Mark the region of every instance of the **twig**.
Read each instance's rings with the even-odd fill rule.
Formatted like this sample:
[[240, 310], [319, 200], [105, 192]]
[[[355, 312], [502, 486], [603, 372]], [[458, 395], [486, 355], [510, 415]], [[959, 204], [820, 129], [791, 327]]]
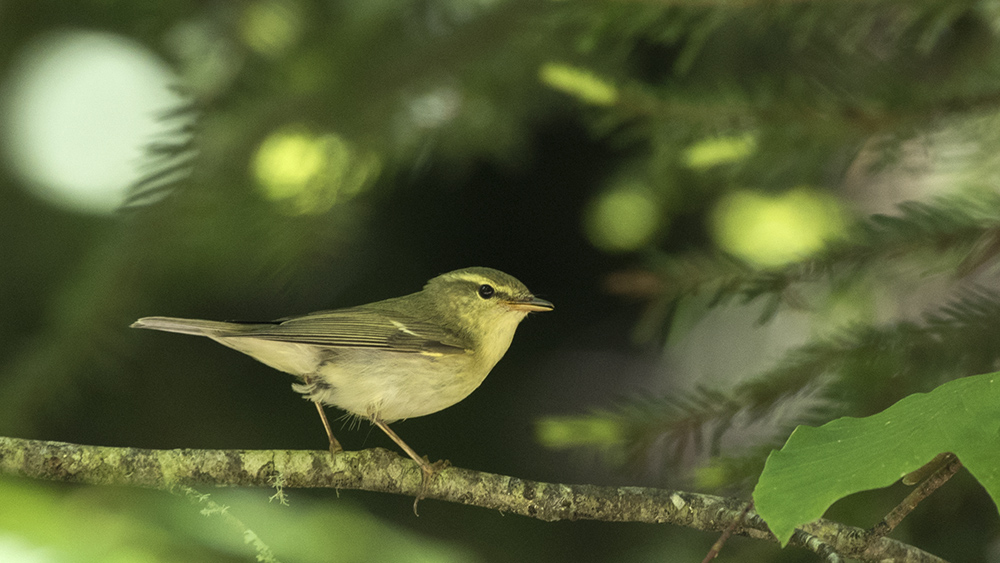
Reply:
[[945, 483], [961, 468], [962, 464], [954, 454], [948, 453], [937, 457], [927, 465], [937, 469], [923, 481], [898, 505], [880, 522], [868, 531], [872, 538], [881, 538], [888, 534], [924, 499]]
[[737, 525], [741, 523], [748, 513], [753, 507], [753, 500], [751, 499], [737, 516], [733, 520], [720, 537], [713, 545], [701, 563], [709, 563], [717, 557], [721, 551], [722, 547], [735, 530]]

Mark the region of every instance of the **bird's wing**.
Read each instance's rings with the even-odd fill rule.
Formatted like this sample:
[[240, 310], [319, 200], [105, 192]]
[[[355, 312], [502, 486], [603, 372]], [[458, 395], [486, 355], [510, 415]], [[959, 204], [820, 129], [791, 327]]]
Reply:
[[374, 348], [398, 352], [437, 354], [461, 354], [466, 352], [468, 346], [455, 334], [429, 322], [405, 315], [372, 311], [364, 307], [330, 310], [279, 320], [272, 323], [254, 323], [228, 336], [257, 338], [276, 341], [300, 343], [335, 348]]

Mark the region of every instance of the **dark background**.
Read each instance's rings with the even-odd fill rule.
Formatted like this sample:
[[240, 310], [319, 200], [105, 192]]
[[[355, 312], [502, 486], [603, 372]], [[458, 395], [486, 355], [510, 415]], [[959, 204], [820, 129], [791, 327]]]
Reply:
[[[471, 265], [508, 271], [557, 308], [524, 321], [510, 350], [481, 388], [462, 403], [433, 415], [393, 425], [417, 452], [463, 467], [550, 482], [675, 486], [703, 490], [692, 476], [702, 459], [619, 466], [594, 451], [549, 449], [536, 440], [536, 423], [545, 416], [578, 414], [703, 383], [684, 367], [715, 360], [737, 368], [709, 382], [722, 388], [754, 372], [830, 318], [833, 298], [824, 292], [815, 310], [784, 309], [770, 329], [753, 323], [761, 311], [733, 302], [719, 318], [701, 301], [673, 303], [650, 317], [655, 294], [609, 292], [608, 275], [654, 269], [665, 257], [734, 251], [718, 242], [712, 217], [728, 194], [746, 189], [775, 199], [798, 187], [835, 204], [847, 221], [914, 199], [969, 188], [994, 190], [996, 60], [996, 7], [990, 2], [739, 2], [548, 2], [137, 2], [95, 1], [0, 4], [0, 87], [10, 88], [25, 52], [47, 33], [102, 32], [134, 40], [175, 70], [180, 113], [161, 119], [168, 127], [193, 128], [174, 145], [187, 160], [168, 159], [162, 146], [129, 190], [135, 201], [111, 213], [91, 214], [38, 199], [8, 156], [0, 175], [0, 435], [140, 448], [323, 449], [327, 442], [313, 407], [290, 390], [291, 378], [205, 339], [127, 329], [137, 317], [157, 315], [218, 319], [265, 319], [368, 302], [418, 290], [434, 275]], [[586, 522], [545, 523], [426, 500], [415, 519], [408, 498], [352, 491], [289, 491], [290, 507], [267, 502], [270, 491], [205, 491], [269, 545], [280, 561], [700, 561], [715, 536], [674, 527]], [[241, 526], [199, 514], [199, 507], [165, 493], [48, 484], [0, 479], [0, 561], [252, 561]], [[264, 140], [289, 129], [312, 138], [334, 134], [359, 154], [376, 154], [380, 167], [357, 190], [303, 211], [267, 195], [252, 164]], [[996, 561], [997, 515], [987, 496], [965, 473], [921, 507], [896, 536], [955, 561]], [[653, 233], [631, 247], [610, 252], [586, 229], [597, 200], [630, 181], [644, 186], [658, 221]], [[899, 286], [874, 284], [836, 303], [869, 320], [903, 317], [913, 306]], [[616, 102], [605, 105], [539, 77], [548, 63], [567, 65], [618, 90]], [[705, 140], [746, 135], [755, 139], [751, 154], [702, 168], [685, 164], [685, 151]], [[866, 528], [908, 492], [898, 486], [835, 507], [835, 518]], [[809, 553], [736, 538], [720, 560], [806, 561]], [[422, 129], [406, 121], [418, 99], [443, 92], [459, 101], [454, 113]], [[255, 9], [291, 27], [290, 39], [255, 44], [247, 30]], [[337, 433], [346, 449], [395, 446], [364, 423]], [[194, 27], [227, 53], [215, 73], [197, 71], [213, 55], [181, 31]], [[175, 166], [178, 180], [158, 188], [147, 174]], [[313, 179], [321, 196], [336, 180]], [[749, 488], [733, 487], [719, 492], [748, 496]], [[712, 329], [691, 337], [700, 318]], [[641, 320], [653, 329], [636, 337]]]

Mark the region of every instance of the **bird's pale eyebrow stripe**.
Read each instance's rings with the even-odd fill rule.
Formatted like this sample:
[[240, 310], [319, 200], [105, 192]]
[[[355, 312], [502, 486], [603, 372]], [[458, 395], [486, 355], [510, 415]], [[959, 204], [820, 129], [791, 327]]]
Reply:
[[482, 276], [474, 274], [464, 273], [466, 274], [456, 274], [450, 278], [456, 280], [467, 281], [476, 284], [481, 284], [490, 283], [490, 280]]
[[404, 324], [394, 320], [389, 321], [400, 331], [404, 333], [412, 336], [419, 337], [419, 335], [408, 329]]

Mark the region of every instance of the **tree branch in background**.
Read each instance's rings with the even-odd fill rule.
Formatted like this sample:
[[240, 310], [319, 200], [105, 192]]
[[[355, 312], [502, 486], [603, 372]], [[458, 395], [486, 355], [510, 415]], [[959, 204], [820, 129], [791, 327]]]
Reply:
[[[121, 447], [106, 447], [0, 437], [0, 475], [99, 485], [113, 485], [172, 490], [178, 487], [202, 485], [260, 487], [314, 488], [354, 489], [414, 496], [421, 492], [421, 472], [416, 463], [381, 448], [344, 452], [333, 456], [325, 451], [257, 450], [155, 450]], [[775, 541], [765, 523], [752, 511], [743, 516], [746, 501], [679, 491], [638, 487], [615, 487], [545, 483], [448, 466], [424, 491], [424, 498], [466, 504], [548, 521], [587, 519], [612, 522], [668, 523], [705, 531], [723, 532], [735, 521], [734, 533], [756, 539]], [[818, 553], [835, 552], [845, 557], [918, 563], [944, 561], [918, 549], [887, 538], [879, 538], [869, 543], [866, 531], [823, 519], [807, 525], [791, 543]]]
[[[962, 468], [962, 464], [954, 454], [949, 452], [938, 456], [919, 470], [907, 475], [903, 479], [903, 484], [912, 485], [927, 476], [911, 493], [880, 522], [870, 530], [872, 537], [882, 537], [892, 532], [895, 528], [917, 505], [950, 479]], [[928, 471], [930, 475], [923, 475]]]

